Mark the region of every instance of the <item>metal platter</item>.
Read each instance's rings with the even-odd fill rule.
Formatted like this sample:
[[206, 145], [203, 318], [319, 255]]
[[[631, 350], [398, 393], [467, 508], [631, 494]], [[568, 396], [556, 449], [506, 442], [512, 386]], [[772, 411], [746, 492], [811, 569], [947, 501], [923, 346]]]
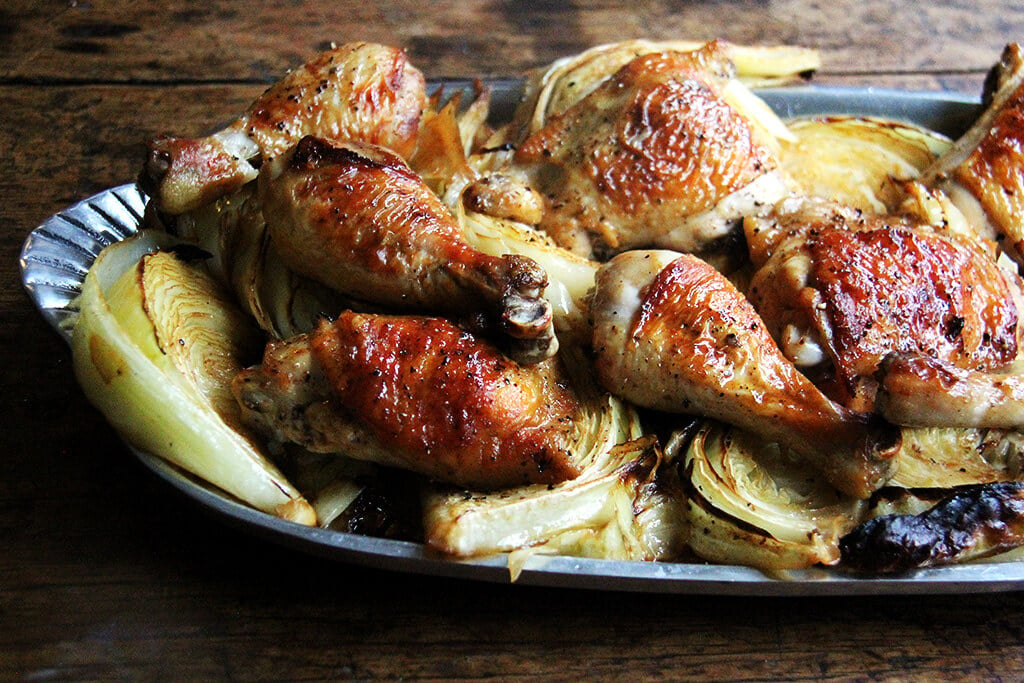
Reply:
[[[861, 578], [824, 568], [769, 575], [753, 568], [695, 563], [645, 563], [558, 557], [532, 556], [516, 579], [517, 583], [568, 588], [719, 595], [806, 596], [882, 594], [923, 594], [1009, 591], [1024, 588], [1024, 562], [994, 561], [923, 570], [893, 577]], [[99, 193], [45, 220], [25, 240], [20, 259], [23, 284], [43, 318], [68, 341], [76, 312], [75, 299], [89, 267], [102, 248], [137, 232], [148, 198], [133, 183]], [[218, 519], [264, 539], [323, 557], [392, 571], [505, 583], [511, 580], [506, 557], [461, 562], [436, 555], [420, 544], [375, 538], [297, 525], [254, 510], [146, 452], [134, 452], [151, 471]], [[976, 116], [980, 106], [976, 98], [946, 93], [921, 93], [885, 90], [806, 87], [761, 90], [758, 94], [784, 118], [837, 114], [884, 117], [916, 123], [953, 137], [959, 135]], [[494, 103], [496, 111], [511, 111], [521, 92], [520, 80], [494, 81]], [[470, 82], [442, 82], [446, 92], [471, 89]]]

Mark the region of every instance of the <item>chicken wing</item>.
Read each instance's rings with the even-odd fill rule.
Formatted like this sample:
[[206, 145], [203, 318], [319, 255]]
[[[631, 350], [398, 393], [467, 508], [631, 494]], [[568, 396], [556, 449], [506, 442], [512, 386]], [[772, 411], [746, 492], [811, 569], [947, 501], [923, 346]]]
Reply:
[[398, 155], [381, 147], [353, 143], [335, 147], [317, 138], [307, 137], [291, 152], [265, 164], [260, 174], [259, 195], [271, 238], [283, 261], [294, 271], [360, 300], [404, 309], [470, 316], [483, 315], [496, 325], [510, 353], [522, 362], [535, 362], [553, 354], [557, 349], [550, 304], [542, 297], [548, 275], [530, 258], [518, 255], [490, 256], [469, 246], [450, 211]]
[[1020, 279], [1000, 268], [994, 256], [975, 242], [897, 217], [866, 214], [822, 201], [808, 200], [780, 211], [774, 217], [746, 221], [748, 239], [759, 267], [746, 293], [788, 358], [797, 363], [836, 400], [861, 412], [872, 412], [876, 386], [874, 375], [883, 359], [891, 353], [922, 353], [966, 369], [991, 370], [1004, 367], [1016, 358], [1019, 346], [1022, 303]]
[[569, 454], [578, 399], [567, 387], [556, 359], [527, 367], [514, 363], [494, 347], [441, 318], [360, 314], [344, 311], [333, 324], [323, 320], [314, 332], [268, 345], [262, 365], [245, 370], [236, 377], [232, 387], [247, 422], [281, 441], [297, 443], [314, 452], [341, 453], [355, 458], [408, 469], [460, 486], [489, 489], [529, 483], [555, 483], [574, 477], [579, 470]]
[[770, 149], [748, 120], [721, 95], [735, 70], [719, 44], [712, 43], [696, 52], [654, 52], [635, 58], [581, 100], [553, 118], [518, 147], [514, 162], [527, 167], [537, 188], [546, 196], [547, 204], [541, 226], [563, 246], [585, 255], [614, 253], [635, 247], [658, 246], [690, 253], [704, 249], [733, 230], [738, 219], [770, 206], [787, 191]]
[[599, 271], [592, 307], [597, 374], [605, 388], [639, 405], [663, 411], [704, 415], [743, 428], [799, 453], [837, 488], [863, 499], [890, 476], [891, 457], [899, 440], [894, 430], [831, 402], [781, 354], [754, 309], [723, 275], [696, 257], [664, 251], [631, 251], [615, 257]]
[[241, 117], [216, 134], [200, 138], [163, 136], [152, 139], [140, 182], [164, 213], [175, 215], [189, 211], [227, 194], [256, 178], [259, 164], [284, 152], [310, 133], [335, 141], [359, 140], [385, 146], [406, 157], [415, 147], [420, 119], [427, 102], [425, 80], [400, 49], [364, 42], [343, 45], [320, 55], [290, 73], [255, 100]]

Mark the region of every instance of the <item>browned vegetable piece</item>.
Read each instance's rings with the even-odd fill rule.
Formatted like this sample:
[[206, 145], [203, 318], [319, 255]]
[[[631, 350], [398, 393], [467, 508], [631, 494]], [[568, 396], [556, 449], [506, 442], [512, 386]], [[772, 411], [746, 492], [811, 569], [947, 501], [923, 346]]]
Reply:
[[840, 540], [841, 565], [859, 571], [881, 574], [899, 573], [913, 569], [965, 561], [999, 553], [1024, 543], [1024, 482], [1016, 481], [958, 487], [933, 507], [918, 515], [886, 515], [864, 522]]

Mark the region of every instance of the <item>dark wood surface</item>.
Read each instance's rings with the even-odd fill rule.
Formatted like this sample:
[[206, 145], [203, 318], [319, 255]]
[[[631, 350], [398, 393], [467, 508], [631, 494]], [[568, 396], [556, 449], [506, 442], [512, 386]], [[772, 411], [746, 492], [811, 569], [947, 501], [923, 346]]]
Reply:
[[194, 508], [138, 464], [84, 399], [73, 380], [68, 349], [38, 316], [21, 286], [17, 258], [23, 239], [42, 219], [77, 200], [136, 176], [144, 139], [158, 132], [198, 133], [231, 118], [272, 80], [328, 43], [367, 38], [405, 47], [429, 77], [510, 74], [598, 43], [627, 38], [726, 38], [740, 43], [801, 44], [823, 50], [819, 83], [978, 92], [986, 71], [1007, 41], [1024, 39], [1024, 4], [999, 0], [898, 3], [868, 0], [569, 2], [270, 2], [10, 1], [0, 11], [0, 199], [0, 415], [0, 680], [590, 679], [849, 680], [1019, 680], [1024, 674], [1024, 594], [827, 598], [731, 598], [578, 591], [472, 583], [376, 571], [307, 556], [249, 536]]

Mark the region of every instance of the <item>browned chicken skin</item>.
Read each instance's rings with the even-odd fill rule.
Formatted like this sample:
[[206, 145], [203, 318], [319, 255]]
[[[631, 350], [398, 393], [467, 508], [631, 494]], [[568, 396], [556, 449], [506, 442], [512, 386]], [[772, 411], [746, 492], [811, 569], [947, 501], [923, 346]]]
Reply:
[[[760, 265], [747, 294], [786, 354], [813, 375], [826, 369], [833, 382], [822, 379], [829, 395], [859, 411], [872, 411], [876, 387], [875, 374], [884, 358], [894, 353], [923, 354], [969, 370], [990, 370], [1007, 366], [1018, 354], [1021, 297], [1018, 279], [998, 266], [996, 260], [978, 244], [896, 217], [864, 214], [827, 203], [812, 201], [801, 204], [801, 209], [766, 219], [747, 221], [747, 234]], [[819, 354], [806, 352], [807, 347], [819, 349]]]
[[397, 155], [381, 147], [352, 143], [336, 147], [316, 138], [304, 138], [292, 154], [282, 156], [265, 165], [260, 176], [260, 198], [272, 240], [285, 263], [296, 272], [356, 298], [401, 309], [464, 315], [484, 314], [494, 320], [516, 360], [532, 363], [552, 355], [557, 349], [549, 303], [542, 298], [548, 275], [531, 259], [518, 255], [490, 256], [470, 247], [446, 206]]
[[249, 423], [315, 452], [332, 452], [416, 471], [439, 480], [473, 488], [493, 489], [528, 483], [557, 483], [578, 474], [569, 452], [578, 400], [566, 387], [556, 359], [528, 367], [518, 365], [491, 346], [442, 318], [374, 315], [343, 312], [334, 323], [324, 321], [314, 332], [268, 346], [262, 365], [243, 371], [234, 382], [234, 392]]
[[615, 257], [599, 271], [592, 309], [597, 373], [605, 388], [641, 406], [672, 412], [705, 415], [740, 427], [786, 446], [807, 459], [837, 488], [862, 498], [885, 482], [890, 473], [894, 431], [830, 401], [782, 356], [753, 307], [724, 276], [696, 257], [666, 252], [633, 251]]
[[546, 126], [526, 139], [517, 150], [514, 161], [529, 168], [538, 189], [547, 197], [547, 211], [540, 225], [565, 247], [582, 254], [618, 252], [635, 247], [658, 246], [686, 252], [699, 251], [732, 230], [737, 219], [779, 199], [785, 191], [781, 180], [772, 171], [776, 165], [769, 150], [758, 140], [749, 123], [722, 98], [719, 91], [731, 76], [732, 66], [721, 49], [714, 43], [697, 52], [661, 52], [635, 58], [582, 100], [553, 118]]
[[219, 133], [203, 138], [158, 137], [149, 143], [149, 154], [140, 182], [164, 213], [180, 214], [222, 197], [256, 177], [257, 169], [249, 159], [266, 160], [283, 153], [308, 134], [335, 141], [358, 140], [388, 147], [400, 155], [409, 156], [415, 147], [420, 119], [427, 102], [424, 77], [409, 63], [403, 50], [360, 41], [331, 49], [294, 70], [257, 98], [243, 115]]

